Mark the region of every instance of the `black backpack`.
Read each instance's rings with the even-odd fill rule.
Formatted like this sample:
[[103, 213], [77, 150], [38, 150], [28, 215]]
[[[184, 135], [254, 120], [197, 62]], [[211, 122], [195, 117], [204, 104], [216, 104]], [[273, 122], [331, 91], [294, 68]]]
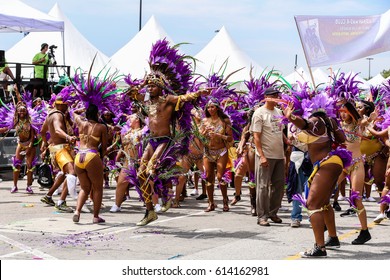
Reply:
[[53, 185], [54, 181], [53, 178], [53, 174], [51, 166], [48, 162], [49, 162], [49, 157], [47, 152], [44, 162], [38, 167], [37, 171], [38, 177], [38, 182], [40, 185], [40, 186], [45, 188], [49, 188]]

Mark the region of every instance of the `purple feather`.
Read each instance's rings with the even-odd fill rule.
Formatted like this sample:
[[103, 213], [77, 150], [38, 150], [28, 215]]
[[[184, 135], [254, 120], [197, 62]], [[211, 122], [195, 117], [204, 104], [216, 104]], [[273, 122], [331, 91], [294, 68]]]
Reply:
[[337, 149], [330, 152], [330, 155], [335, 155], [341, 158], [341, 159], [343, 163], [344, 168], [346, 168], [350, 166], [352, 162], [352, 154], [349, 150], [339, 147], [337, 147]]
[[307, 209], [307, 202], [305, 198], [300, 194], [295, 194], [292, 196], [292, 200], [298, 201], [302, 206], [303, 209]]
[[379, 202], [381, 204], [389, 205], [390, 203], [390, 194], [385, 194], [387, 195], [382, 196]]
[[363, 198], [358, 194], [361, 194], [357, 191], [351, 191], [350, 197], [345, 199], [349, 202], [349, 203], [352, 208], [354, 208], [355, 212], [357, 209], [357, 207], [355, 203], [355, 200], [359, 200]]

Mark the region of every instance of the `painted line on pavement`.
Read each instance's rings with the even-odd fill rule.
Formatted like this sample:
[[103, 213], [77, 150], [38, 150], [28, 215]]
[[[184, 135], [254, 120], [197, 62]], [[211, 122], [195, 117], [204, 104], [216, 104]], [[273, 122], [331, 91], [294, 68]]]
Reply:
[[19, 242], [9, 238], [5, 236], [0, 234], [0, 241], [2, 241], [20, 249], [24, 252], [27, 253], [31, 254], [35, 257], [36, 257], [49, 260], [56, 260], [58, 259], [54, 257], [38, 250], [30, 247]]
[[101, 236], [111, 235], [133, 230], [136, 229], [147, 229], [148, 227], [148, 225], [160, 224], [171, 221], [181, 219], [187, 218], [187, 217], [200, 215], [206, 213], [203, 211], [199, 212], [197, 212], [192, 214], [188, 214], [188, 215], [171, 218], [166, 219], [162, 220], [157, 220], [152, 222], [145, 226], [134, 226], [118, 230], [114, 231], [112, 231], [100, 234], [97, 236], [92, 236], [91, 239], [97, 238], [101, 238]]

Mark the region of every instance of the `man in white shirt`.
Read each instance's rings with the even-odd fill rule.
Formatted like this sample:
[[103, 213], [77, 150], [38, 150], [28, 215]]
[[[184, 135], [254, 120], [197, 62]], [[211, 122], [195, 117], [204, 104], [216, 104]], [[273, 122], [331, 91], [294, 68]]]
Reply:
[[256, 205], [258, 218], [258, 224], [262, 226], [269, 226], [268, 217], [277, 224], [283, 221], [276, 215], [280, 207], [284, 192], [285, 176], [284, 149], [284, 141], [285, 137], [283, 133], [283, 126], [280, 122], [283, 115], [282, 111], [276, 107], [277, 103], [275, 99], [279, 97], [279, 91], [271, 87], [265, 90], [265, 94], [266, 100], [265, 104], [256, 110], [252, 118], [252, 124], [250, 129], [253, 134], [256, 148], [255, 167], [255, 173], [257, 193]]

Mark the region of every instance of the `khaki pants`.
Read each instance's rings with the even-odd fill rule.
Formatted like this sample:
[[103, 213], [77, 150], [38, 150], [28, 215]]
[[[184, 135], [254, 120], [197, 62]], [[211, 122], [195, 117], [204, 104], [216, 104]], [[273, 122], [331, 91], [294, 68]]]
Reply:
[[255, 168], [256, 190], [257, 197], [256, 198], [256, 206], [257, 214], [259, 219], [266, 220], [270, 217], [275, 217], [278, 211], [281, 206], [281, 202], [284, 194], [285, 174], [285, 159], [267, 159], [269, 164], [268, 167], [262, 167], [260, 163], [260, 157], [256, 155], [255, 160]]

